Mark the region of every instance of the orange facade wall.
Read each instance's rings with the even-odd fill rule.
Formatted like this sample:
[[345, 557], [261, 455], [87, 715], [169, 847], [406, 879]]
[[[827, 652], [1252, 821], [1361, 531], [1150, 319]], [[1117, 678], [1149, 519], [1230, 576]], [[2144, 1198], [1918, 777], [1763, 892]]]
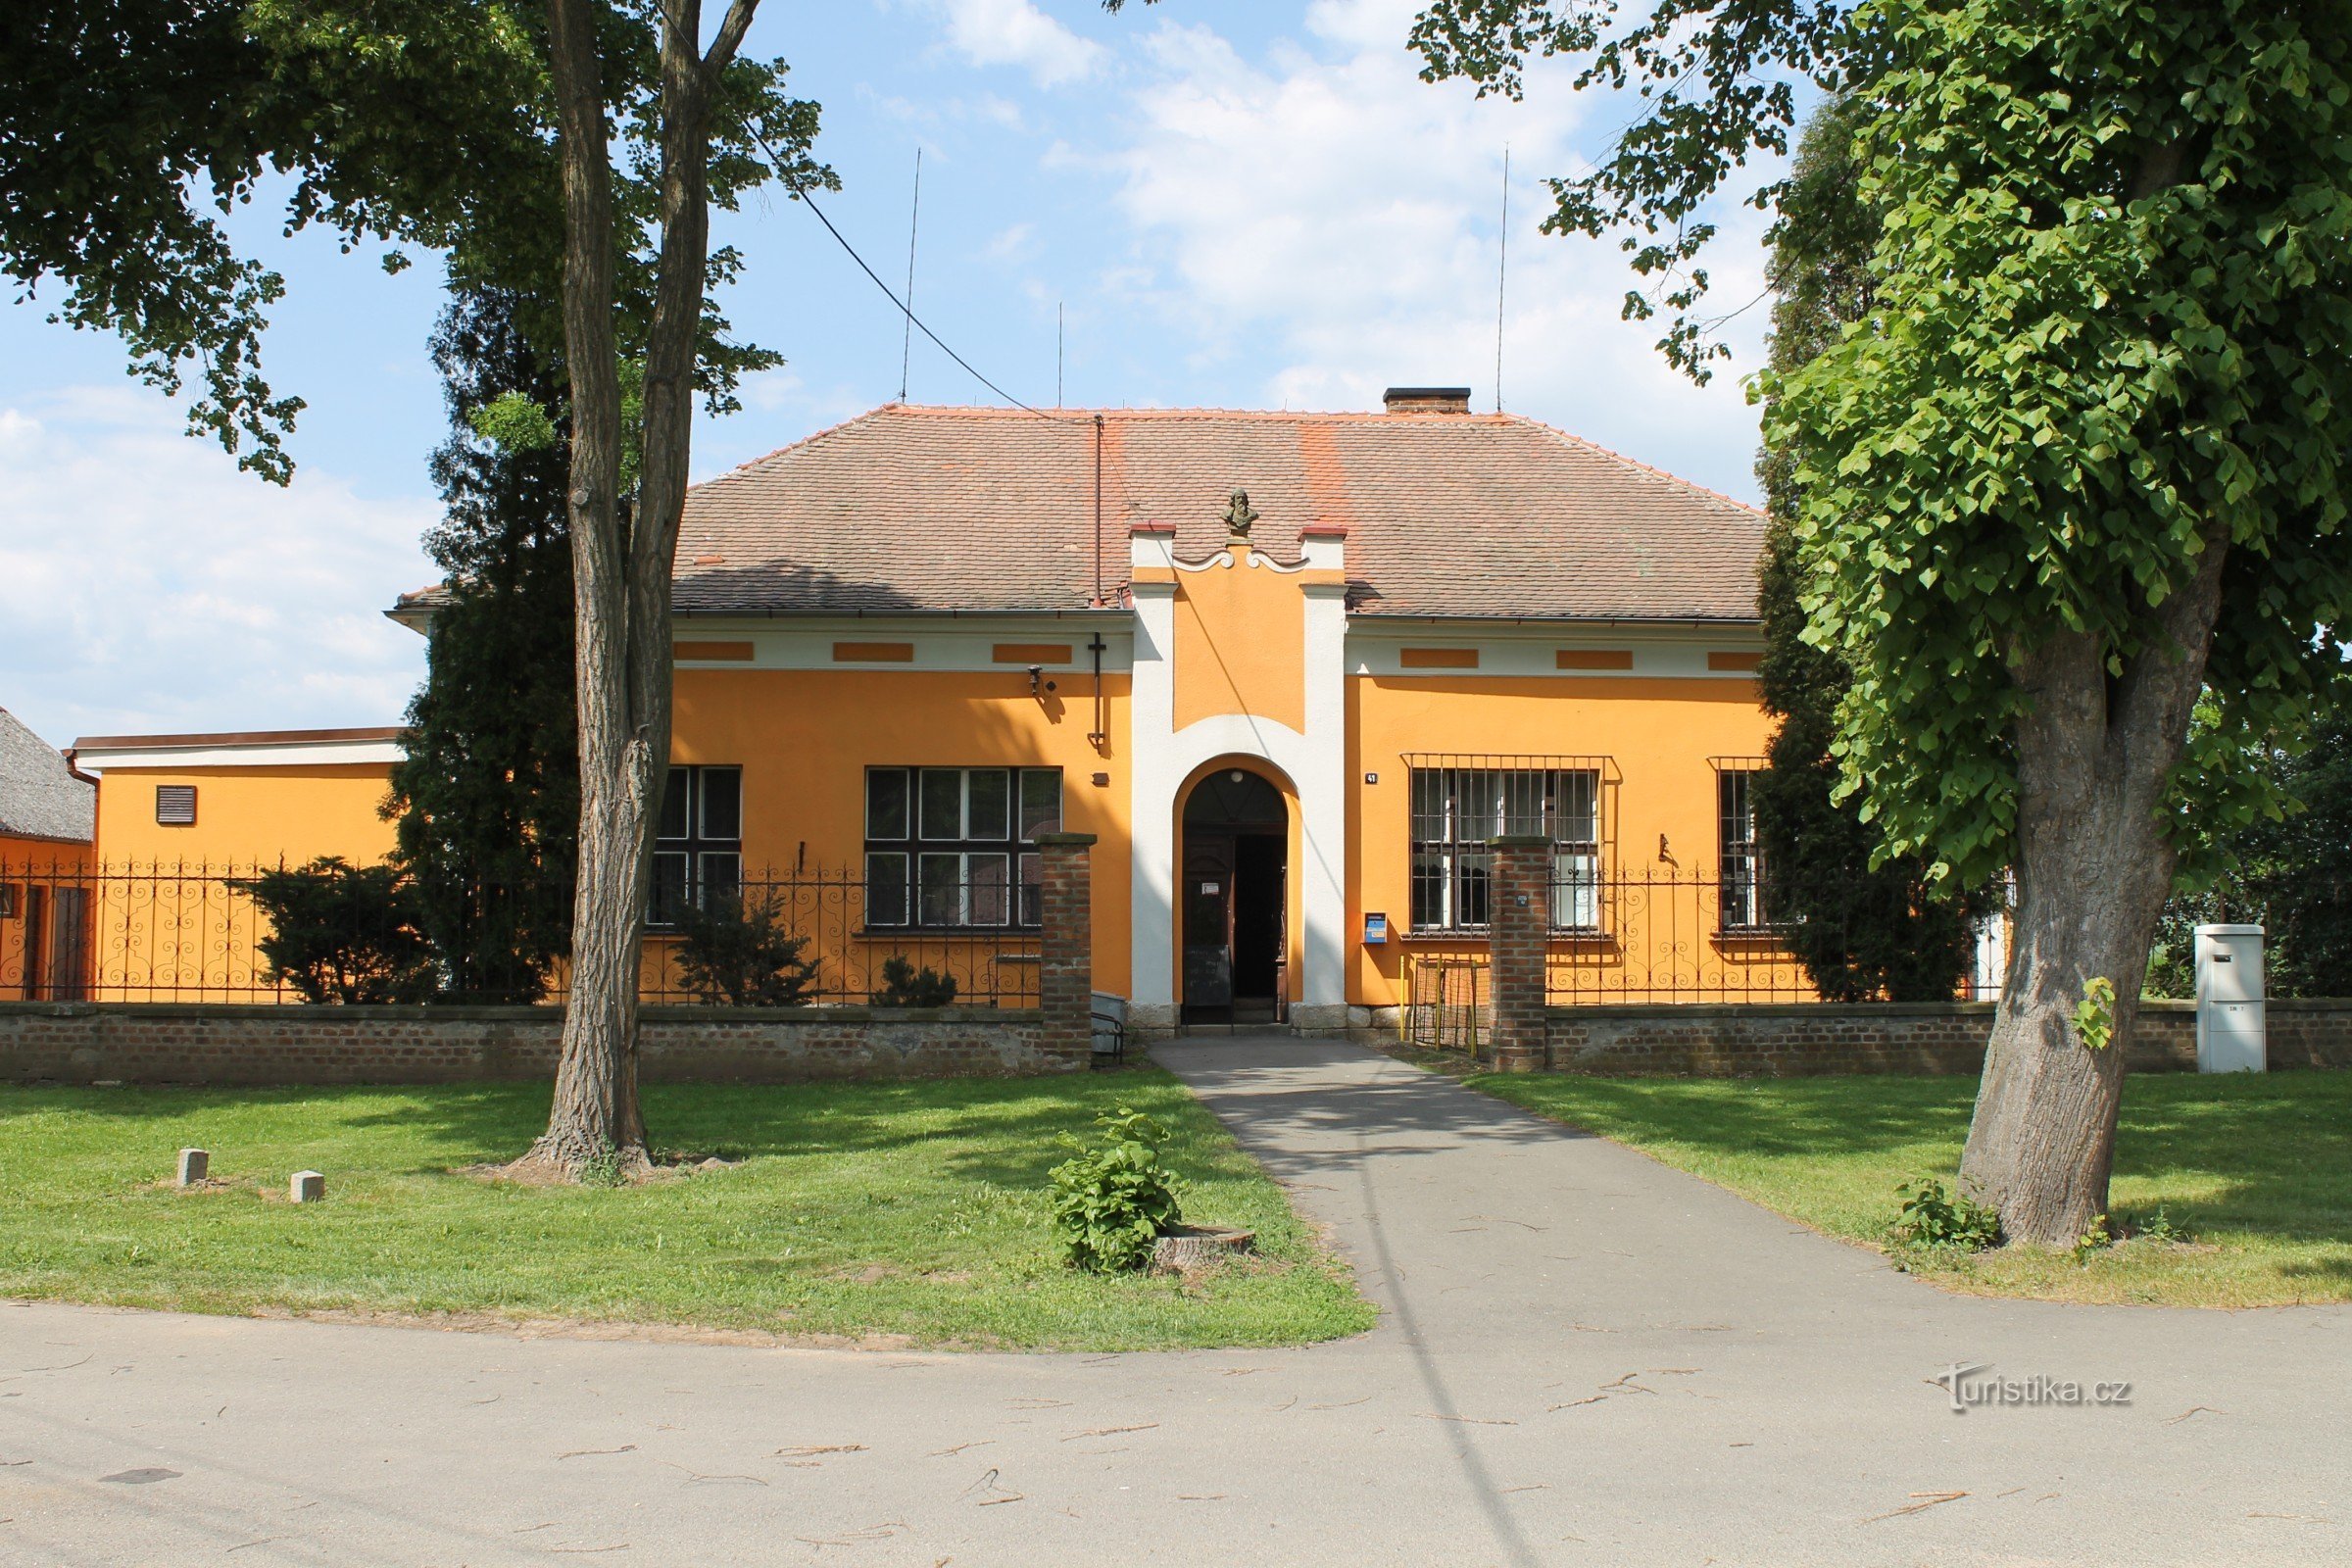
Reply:
[[[1759, 758], [1772, 732], [1751, 680], [1699, 678], [1352, 676], [1348, 683], [1350, 1003], [1378, 1007], [1396, 1004], [1408, 954], [1484, 951], [1484, 939], [1415, 941], [1410, 935], [1410, 779], [1407, 753], [1607, 758], [1603, 779], [1603, 871], [1639, 880], [1652, 875], [1706, 878], [1718, 868], [1717, 771], [1710, 759]], [[1671, 900], [1620, 900], [1608, 913], [1614, 943], [1554, 943], [1555, 991], [1590, 990], [1597, 1000], [1650, 1001], [1639, 964], [1629, 972], [1625, 956], [1681, 947], [1690, 963], [1786, 997], [1794, 967], [1777, 948], [1717, 943], [1710, 932], [1662, 930]], [[1388, 914], [1391, 938], [1378, 948], [1360, 942], [1366, 911]], [[1569, 966], [1589, 970], [1570, 985]]]
[[[110, 866], [194, 865], [229, 866], [300, 864], [321, 856], [338, 856], [357, 864], [380, 862], [394, 847], [394, 825], [379, 814], [389, 787], [389, 764], [110, 768], [102, 778], [98, 795], [96, 858]], [[194, 824], [163, 826], [156, 821], [157, 785], [193, 785], [198, 792]]]
[[[745, 873], [789, 876], [799, 867], [839, 871], [862, 865], [867, 766], [1058, 766], [1063, 772], [1064, 828], [1099, 835], [1092, 867], [1095, 902], [1095, 983], [1099, 989], [1123, 993], [1128, 984], [1130, 885], [1127, 753], [1129, 678], [1121, 673], [1102, 676], [1108, 740], [1101, 752], [1086, 739], [1094, 719], [1091, 673], [1056, 672], [1056, 691], [1032, 698], [1026, 671], [679, 669], [675, 677], [672, 761], [743, 767]], [[902, 945], [878, 936], [879, 948]]]
[[[388, 763], [108, 769], [100, 780], [95, 876], [87, 892], [91, 944], [91, 998], [100, 1001], [267, 1001], [272, 990], [257, 946], [269, 923], [230, 877], [261, 867], [298, 866], [327, 855], [358, 864], [379, 863], [394, 847], [394, 826], [378, 814], [390, 785]], [[196, 820], [190, 825], [162, 825], [156, 821], [157, 785], [192, 785], [196, 790]]]
[[92, 858], [92, 848], [90, 844], [0, 834], [0, 871], [29, 867], [44, 872], [54, 866], [62, 872], [75, 872], [86, 866]]
[[1227, 713], [1248, 713], [1298, 730], [1304, 728], [1303, 604], [1296, 575], [1251, 566], [1252, 551], [1245, 544], [1230, 547], [1234, 566], [1176, 573], [1174, 723], [1178, 731], [1203, 717]]
[[89, 869], [92, 848], [87, 844], [0, 834], [0, 1000], [71, 1000], [86, 964], [88, 921], [83, 884]]

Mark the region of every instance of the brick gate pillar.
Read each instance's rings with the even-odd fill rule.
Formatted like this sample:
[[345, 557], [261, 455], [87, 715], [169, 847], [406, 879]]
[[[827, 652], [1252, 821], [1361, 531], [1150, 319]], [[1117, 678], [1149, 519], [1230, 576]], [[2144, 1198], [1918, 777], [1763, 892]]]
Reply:
[[1098, 839], [1093, 833], [1048, 832], [1036, 836], [1041, 858], [1040, 1005], [1044, 1014], [1043, 1049], [1072, 1066], [1084, 1067], [1093, 1060], [1091, 852]]
[[1553, 846], [1549, 837], [1510, 834], [1486, 841], [1491, 855], [1491, 1036], [1495, 1069], [1504, 1072], [1536, 1072], [1547, 1067], [1547, 963]]

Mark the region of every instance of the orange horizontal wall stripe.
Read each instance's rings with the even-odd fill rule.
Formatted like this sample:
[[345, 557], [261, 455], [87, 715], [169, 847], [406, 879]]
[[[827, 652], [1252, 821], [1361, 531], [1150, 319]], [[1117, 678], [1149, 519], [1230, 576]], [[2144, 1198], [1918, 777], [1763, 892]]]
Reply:
[[835, 642], [831, 655], [835, 662], [913, 662], [913, 646], [909, 642]]
[[1562, 669], [1631, 669], [1634, 663], [1633, 653], [1629, 650], [1562, 649], [1555, 652], [1555, 667]]
[[1760, 652], [1749, 652], [1712, 651], [1707, 654], [1707, 666], [1710, 670], [1727, 671], [1753, 671], [1759, 668], [1761, 656]]
[[1072, 644], [1032, 644], [1009, 643], [993, 645], [992, 659], [995, 662], [1026, 665], [1068, 662], [1072, 657]]
[[748, 641], [681, 641], [673, 644], [673, 658], [684, 661], [726, 662], [751, 662], [755, 656], [754, 644]]
[[1480, 667], [1480, 657], [1478, 649], [1448, 648], [1407, 648], [1399, 650], [1399, 665], [1408, 668], [1430, 668], [1474, 669]]

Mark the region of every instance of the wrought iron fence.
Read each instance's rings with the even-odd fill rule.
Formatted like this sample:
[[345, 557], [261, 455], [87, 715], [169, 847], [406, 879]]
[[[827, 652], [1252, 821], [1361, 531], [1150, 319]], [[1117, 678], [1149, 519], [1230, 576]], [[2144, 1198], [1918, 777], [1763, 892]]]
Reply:
[[[266, 1003], [399, 1001], [561, 1004], [569, 982], [565, 962], [524, 958], [514, 944], [468, 936], [485, 931], [511, 932], [533, 915], [561, 931], [569, 914], [570, 888], [555, 883], [473, 887], [428, 899], [415, 881], [379, 868], [350, 868], [369, 881], [314, 904], [301, 930], [279, 931], [256, 887], [275, 873], [305, 868], [194, 864], [84, 865], [62, 861], [0, 863], [0, 1000]], [[808, 869], [731, 877], [726, 886], [656, 889], [657, 914], [640, 952], [640, 999], [651, 1004], [789, 1000], [817, 1004], [955, 1003], [1011, 1007], [1037, 1004], [1041, 937], [1031, 891], [990, 883], [963, 889], [926, 888], [927, 903], [885, 895], [900, 923], [869, 921], [865, 878], [855, 869]], [[760, 984], [788, 951], [787, 974], [811, 965], [801, 987]]]
[[[1791, 941], [1799, 929], [1776, 907], [1772, 885], [1751, 861], [1716, 869], [1603, 870], [1582, 856], [1555, 856], [1546, 972], [1546, 1000], [1553, 1004], [1727, 1003], [1745, 1004], [1807, 1003], [1824, 1000]], [[1406, 1031], [1462, 1030], [1453, 1001], [1434, 1001], [1437, 987], [1477, 986], [1475, 1009], [1486, 1004], [1484, 966], [1492, 927], [1483, 923], [1415, 928], [1406, 935]], [[1996, 1000], [2005, 949], [2003, 922], [1995, 918], [1980, 934], [1975, 961], [1954, 987], [1961, 999]], [[1846, 946], [1843, 930], [1823, 931], [1823, 923], [1875, 918], [1858, 907], [1854, 914], [1809, 912], [1803, 930], [1834, 948]], [[1484, 910], [1489, 890], [1474, 884], [1471, 906]], [[1478, 864], [1469, 873], [1483, 880], [1487, 868]]]

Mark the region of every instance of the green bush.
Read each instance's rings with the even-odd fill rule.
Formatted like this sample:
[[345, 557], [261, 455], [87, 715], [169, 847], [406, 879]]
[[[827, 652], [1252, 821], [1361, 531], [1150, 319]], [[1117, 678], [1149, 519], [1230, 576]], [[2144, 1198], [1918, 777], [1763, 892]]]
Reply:
[[734, 894], [710, 897], [706, 906], [681, 909], [678, 917], [680, 977], [686, 989], [703, 1001], [742, 1006], [781, 1006], [805, 1003], [813, 991], [818, 962], [801, 958], [808, 940], [782, 928], [780, 910], [771, 897], [750, 906]]
[[885, 961], [882, 971], [883, 987], [870, 993], [870, 1002], [877, 1006], [909, 1007], [939, 1007], [952, 1004], [957, 993], [957, 983], [953, 975], [943, 975], [926, 966], [918, 971], [905, 955], [896, 955]]
[[1097, 1116], [1103, 1138], [1091, 1148], [1065, 1133], [1059, 1139], [1073, 1155], [1052, 1170], [1054, 1221], [1070, 1262], [1079, 1268], [1104, 1273], [1139, 1268], [1150, 1260], [1156, 1239], [1180, 1221], [1176, 1177], [1160, 1162], [1159, 1150], [1168, 1133], [1149, 1116], [1122, 1104], [1116, 1112]]
[[291, 986], [306, 1002], [355, 1004], [423, 1002], [438, 990], [438, 973], [429, 945], [419, 928], [413, 891], [391, 866], [353, 866], [338, 857], [322, 857], [302, 867], [273, 869], [235, 883], [267, 916], [270, 930], [255, 944], [269, 964], [269, 980]]
[[1980, 1251], [1999, 1245], [2001, 1239], [1998, 1215], [1994, 1210], [1959, 1193], [1948, 1194], [1940, 1180], [1899, 1183], [1895, 1191], [1904, 1198], [1892, 1229], [1898, 1242], [1908, 1247]]

